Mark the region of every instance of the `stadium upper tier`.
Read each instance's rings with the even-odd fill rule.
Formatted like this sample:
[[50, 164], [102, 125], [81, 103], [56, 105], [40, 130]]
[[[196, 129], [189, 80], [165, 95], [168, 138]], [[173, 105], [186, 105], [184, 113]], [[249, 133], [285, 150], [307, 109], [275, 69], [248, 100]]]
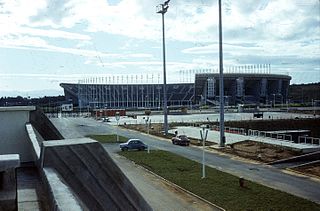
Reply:
[[[163, 104], [163, 84], [91, 84], [93, 83], [83, 84], [61, 83], [60, 86], [63, 87], [66, 99], [81, 107], [102, 108], [160, 108]], [[288, 88], [290, 83], [291, 77], [287, 75], [270, 74], [236, 73], [226, 73], [224, 76], [224, 88], [225, 102], [227, 105], [246, 104], [264, 104], [285, 103], [288, 95]], [[195, 83], [181, 83], [167, 84], [167, 92], [168, 106], [172, 107], [198, 105], [218, 105], [219, 97], [219, 74], [211, 73], [201, 73], [195, 75]]]
[[[225, 102], [230, 105], [241, 104], [257, 104], [282, 103], [286, 102], [291, 77], [287, 75], [273, 74], [245, 73], [224, 73], [224, 88]], [[201, 74], [196, 74], [195, 79], [195, 104], [206, 104], [211, 103], [218, 104], [215, 102], [219, 101], [219, 74], [211, 73], [205, 73]]]

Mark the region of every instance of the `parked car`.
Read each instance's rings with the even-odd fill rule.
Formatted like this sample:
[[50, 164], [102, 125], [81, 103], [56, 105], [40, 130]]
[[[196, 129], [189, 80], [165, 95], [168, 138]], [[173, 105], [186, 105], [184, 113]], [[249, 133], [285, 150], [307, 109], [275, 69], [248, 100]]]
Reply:
[[104, 122], [110, 122], [110, 119], [107, 117], [103, 117], [102, 120]]
[[140, 140], [138, 139], [130, 139], [125, 143], [120, 144], [120, 149], [123, 151], [132, 150], [136, 149], [134, 150], [145, 150], [149, 147]]
[[172, 142], [174, 145], [178, 145], [189, 146], [190, 142], [190, 141], [186, 135], [180, 135], [176, 136], [172, 138]]

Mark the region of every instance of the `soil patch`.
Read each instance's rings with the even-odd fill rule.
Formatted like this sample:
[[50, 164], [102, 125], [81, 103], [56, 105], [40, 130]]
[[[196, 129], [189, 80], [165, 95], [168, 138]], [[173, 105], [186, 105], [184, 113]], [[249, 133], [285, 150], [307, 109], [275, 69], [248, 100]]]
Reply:
[[249, 141], [247, 141], [242, 142], [236, 143], [225, 148], [218, 151], [220, 151], [231, 154], [250, 159], [256, 160], [261, 162], [266, 163], [272, 162], [277, 160], [284, 159], [300, 155], [302, 153], [295, 151], [279, 146], [257, 142], [247, 140]]
[[303, 166], [294, 168], [291, 168], [296, 171], [297, 171], [311, 175], [316, 176], [320, 178], [320, 162], [316, 162], [318, 163], [315, 163], [308, 165]]

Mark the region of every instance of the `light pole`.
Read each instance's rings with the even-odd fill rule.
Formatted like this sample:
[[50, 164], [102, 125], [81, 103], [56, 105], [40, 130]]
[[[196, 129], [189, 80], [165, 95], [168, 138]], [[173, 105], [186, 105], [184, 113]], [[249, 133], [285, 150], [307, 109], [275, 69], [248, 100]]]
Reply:
[[223, 57], [222, 38], [222, 32], [221, 5], [221, 0], [218, 1], [219, 7], [219, 81], [220, 107], [220, 142], [219, 146], [222, 147], [226, 146], [225, 145], [225, 141], [224, 128], [224, 86], [223, 67]]
[[202, 179], [205, 178], [205, 143], [207, 138], [208, 130], [205, 128], [207, 128], [206, 125], [202, 125], [202, 130], [200, 130], [200, 134], [203, 146], [202, 149]]
[[117, 142], [119, 142], [118, 128], [119, 126], [120, 114], [121, 113], [117, 112], [116, 111], [115, 116], [117, 122], [117, 126], [116, 133]]
[[169, 7], [168, 3], [169, 5], [170, 0], [168, 0], [164, 2], [164, 3], [157, 6], [157, 13], [163, 14], [162, 15], [162, 24], [163, 42], [163, 90], [164, 96], [163, 103], [164, 121], [164, 130], [166, 136], [168, 133], [168, 126], [167, 107], [167, 99], [166, 80], [166, 65], [165, 46], [165, 28], [164, 19], [164, 15], [167, 11]]

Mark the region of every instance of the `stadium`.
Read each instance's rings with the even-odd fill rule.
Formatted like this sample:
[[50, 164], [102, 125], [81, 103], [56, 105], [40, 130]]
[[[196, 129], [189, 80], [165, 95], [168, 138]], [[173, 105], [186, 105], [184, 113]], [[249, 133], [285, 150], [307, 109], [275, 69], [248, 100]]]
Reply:
[[[93, 83], [87, 80], [85, 83], [61, 83], [60, 85], [64, 90], [66, 100], [81, 108], [110, 108], [115, 109], [119, 108], [132, 109], [140, 109], [144, 108], [155, 109], [160, 109], [163, 104], [163, 85], [159, 83], [153, 84], [137, 84], [122, 83], [116, 84], [102, 83], [97, 80]], [[234, 72], [224, 73], [224, 99], [226, 105], [251, 104], [259, 105], [264, 104], [275, 104], [286, 103], [288, 94], [288, 90], [291, 78], [291, 76], [279, 74], [271, 74], [264, 71], [261, 73], [236, 73]], [[212, 106], [219, 104], [219, 73], [196, 73], [194, 79], [194, 83], [177, 83], [167, 84], [167, 98], [169, 107], [186, 107], [207, 105]]]

